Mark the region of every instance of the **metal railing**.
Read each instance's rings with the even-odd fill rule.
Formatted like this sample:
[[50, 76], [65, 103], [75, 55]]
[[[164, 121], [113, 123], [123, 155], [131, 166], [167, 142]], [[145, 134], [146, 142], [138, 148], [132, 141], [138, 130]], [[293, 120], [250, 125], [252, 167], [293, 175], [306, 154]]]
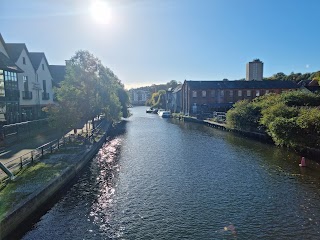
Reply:
[[[16, 158], [12, 159], [2, 164], [7, 169], [13, 173], [16, 173], [20, 171], [25, 167], [31, 164], [44, 158], [46, 154], [51, 154], [57, 151], [62, 148], [77, 142], [80, 145], [93, 144], [95, 141], [95, 136], [99, 134], [102, 130], [103, 121], [100, 121], [96, 128], [87, 133], [87, 136], [85, 137], [79, 134], [78, 135], [69, 133], [61, 138], [60, 139], [56, 139], [45, 144], [35, 149]], [[6, 179], [7, 175], [4, 171], [0, 170], [0, 180]], [[83, 134], [83, 131], [80, 133]]]
[[32, 97], [32, 92], [30, 91], [22, 91], [22, 98], [26, 100], [31, 100], [33, 96]]

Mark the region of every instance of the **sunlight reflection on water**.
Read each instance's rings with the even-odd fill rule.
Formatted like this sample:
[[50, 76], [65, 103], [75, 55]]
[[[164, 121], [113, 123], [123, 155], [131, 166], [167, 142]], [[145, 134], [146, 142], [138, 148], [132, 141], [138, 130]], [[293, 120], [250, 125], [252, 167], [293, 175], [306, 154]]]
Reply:
[[320, 216], [320, 188], [319, 171], [311, 168], [301, 170], [298, 165], [299, 161], [298, 156], [285, 150], [239, 137], [230, 133], [197, 125], [160, 118], [155, 114], [145, 114], [145, 108], [133, 108], [135, 115], [128, 120], [126, 132], [118, 136], [106, 143], [77, 182], [70, 190], [41, 220], [23, 239], [146, 239], [169, 240], [191, 239], [318, 239]]

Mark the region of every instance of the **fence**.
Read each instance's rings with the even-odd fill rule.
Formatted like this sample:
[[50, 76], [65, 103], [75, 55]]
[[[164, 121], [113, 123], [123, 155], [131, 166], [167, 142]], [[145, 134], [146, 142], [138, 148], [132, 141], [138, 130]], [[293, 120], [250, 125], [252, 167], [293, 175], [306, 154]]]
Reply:
[[[76, 142], [90, 144], [94, 142], [94, 137], [100, 133], [102, 129], [103, 122], [100, 119], [96, 128], [91, 131], [86, 137], [69, 133], [61, 138], [60, 139], [56, 139], [41, 146], [27, 153], [16, 158], [10, 160], [2, 164], [9, 170], [13, 173], [17, 173], [30, 164], [41, 160], [46, 154], [55, 152], [61, 148]], [[0, 170], [0, 181], [7, 177], [4, 171]]]
[[29, 121], [12, 124], [6, 125], [0, 127], [0, 145], [3, 145], [10, 144], [21, 139], [29, 137], [34, 134], [43, 131], [48, 128], [48, 119], [38, 119], [40, 120]]

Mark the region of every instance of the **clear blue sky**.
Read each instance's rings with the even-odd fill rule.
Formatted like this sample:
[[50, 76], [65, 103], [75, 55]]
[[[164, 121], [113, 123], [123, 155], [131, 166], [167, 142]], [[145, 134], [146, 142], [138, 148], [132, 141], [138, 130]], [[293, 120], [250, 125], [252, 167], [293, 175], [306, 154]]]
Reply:
[[264, 76], [268, 77], [277, 72], [288, 74], [292, 72], [311, 72], [320, 70], [320, 20], [319, 15], [320, 1], [316, 0], [110, 0], [106, 0], [111, 16], [108, 24], [101, 24], [94, 20], [89, 10], [93, 0], [1, 0], [0, 31], [6, 42], [25, 42], [30, 51], [44, 51], [50, 64], [63, 64], [65, 59], [69, 59], [78, 50], [88, 50], [103, 61], [103, 63], [113, 70], [127, 87], [147, 85], [153, 83], [165, 83], [173, 79], [181, 82], [185, 79], [204, 80], [240, 79], [245, 77], [245, 64], [255, 58], [261, 59], [264, 63]]

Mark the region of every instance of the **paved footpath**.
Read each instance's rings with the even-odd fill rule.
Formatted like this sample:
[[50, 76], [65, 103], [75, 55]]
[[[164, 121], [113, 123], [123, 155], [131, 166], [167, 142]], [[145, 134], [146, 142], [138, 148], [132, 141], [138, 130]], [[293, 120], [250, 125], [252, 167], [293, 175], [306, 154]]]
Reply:
[[[8, 146], [2, 147], [0, 149], [0, 161], [4, 164], [9, 161], [11, 160], [19, 157], [30, 152], [35, 149], [49, 142], [62, 137], [64, 135], [56, 131], [52, 130], [47, 132], [38, 134], [32, 137], [26, 138], [12, 144]], [[78, 129], [78, 133], [80, 133], [82, 129]], [[84, 126], [83, 131], [85, 132], [86, 128]], [[70, 131], [71, 134], [74, 131]], [[90, 126], [89, 129], [87, 130], [90, 130]]]

